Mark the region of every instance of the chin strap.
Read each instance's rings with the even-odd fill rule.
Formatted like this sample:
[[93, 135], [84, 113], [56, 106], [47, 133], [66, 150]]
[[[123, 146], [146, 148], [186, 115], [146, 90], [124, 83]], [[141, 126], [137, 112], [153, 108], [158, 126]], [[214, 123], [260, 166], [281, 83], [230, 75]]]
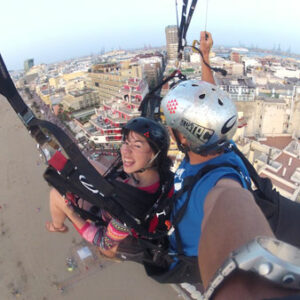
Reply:
[[131, 179], [132, 177], [132, 181], [133, 180], [135, 184], [139, 184], [141, 182], [139, 180], [135, 178], [134, 174], [131, 174], [129, 175]]
[[146, 165], [146, 166], [134, 172], [133, 174], [136, 173], [141, 173], [153, 167], [152, 164], [154, 161], [158, 156], [161, 151], [159, 150], [155, 155]]
[[184, 145], [180, 142], [177, 131], [172, 128], [171, 128], [173, 135], [175, 139], [176, 145], [177, 143], [177, 148], [182, 152], [185, 154], [187, 154], [188, 151], [190, 151], [190, 147], [186, 145]]

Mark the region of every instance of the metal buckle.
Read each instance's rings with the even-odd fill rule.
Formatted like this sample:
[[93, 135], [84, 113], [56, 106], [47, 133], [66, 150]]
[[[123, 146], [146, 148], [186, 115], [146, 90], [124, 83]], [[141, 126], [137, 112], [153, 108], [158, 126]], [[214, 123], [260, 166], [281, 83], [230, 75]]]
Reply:
[[159, 217], [161, 215], [166, 215], [166, 213], [164, 209], [162, 212], [158, 213], [156, 213], [156, 216]]
[[26, 113], [22, 116], [19, 112], [18, 115], [19, 117], [26, 126], [28, 126], [29, 122], [33, 119], [35, 118], [35, 116], [32, 111], [28, 109]]
[[175, 228], [172, 226], [168, 232], [167, 234], [168, 236], [172, 235], [173, 231], [174, 233]]

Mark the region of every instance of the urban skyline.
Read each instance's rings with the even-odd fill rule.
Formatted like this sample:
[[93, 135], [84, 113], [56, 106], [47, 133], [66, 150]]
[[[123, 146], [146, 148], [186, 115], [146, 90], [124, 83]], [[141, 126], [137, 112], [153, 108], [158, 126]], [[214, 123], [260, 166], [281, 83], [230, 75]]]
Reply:
[[[9, 69], [22, 69], [24, 60], [34, 57], [36, 64], [50, 63], [101, 52], [101, 50], [144, 48], [144, 45], [161, 46], [166, 45], [164, 32], [167, 25], [176, 24], [175, 4], [173, 0], [139, 2], [135, 0], [121, 1], [116, 1], [112, 3], [100, 3], [100, 1], [89, 0], [83, 5], [76, 1], [70, 1], [58, 2], [57, 0], [47, 3], [45, 1], [29, 0], [25, 2], [4, 3], [2, 7], [3, 16], [0, 21], [1, 46], [0, 50], [7, 64]], [[297, 13], [300, 7], [300, 3], [296, 0], [254, 1], [245, 0], [239, 1], [231, 0], [225, 1], [215, 0], [208, 2], [207, 19], [206, 15], [206, 2], [202, 0], [198, 3], [189, 29], [187, 39], [189, 43], [199, 38], [199, 32], [205, 29], [213, 33], [214, 40], [216, 45], [233, 46], [256, 46], [262, 48], [272, 49], [279, 46], [284, 51], [290, 50], [294, 53], [300, 53], [300, 42], [296, 39], [299, 29], [297, 21]], [[179, 13], [181, 8], [181, 1], [178, 0]]]

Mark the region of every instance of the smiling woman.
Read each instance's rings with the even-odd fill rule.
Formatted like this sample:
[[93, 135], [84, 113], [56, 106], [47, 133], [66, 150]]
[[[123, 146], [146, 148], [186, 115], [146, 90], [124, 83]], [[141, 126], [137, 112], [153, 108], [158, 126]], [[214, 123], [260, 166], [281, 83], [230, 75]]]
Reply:
[[131, 131], [123, 142], [121, 149], [121, 153], [123, 164], [123, 168], [125, 172], [129, 174], [131, 173], [135, 173], [142, 168], [148, 165], [151, 166], [152, 161], [155, 156], [154, 152], [151, 148], [146, 139], [146, 138], [132, 131]]
[[[130, 185], [134, 186], [150, 194], [155, 194], [160, 199], [162, 187], [169, 181], [171, 176], [170, 171], [171, 161], [167, 154], [169, 146], [169, 137], [165, 128], [157, 122], [143, 117], [139, 117], [131, 120], [123, 127], [123, 144], [121, 148], [121, 156], [123, 164], [123, 170], [127, 175], [125, 182]], [[74, 226], [83, 238], [99, 247], [100, 252], [105, 255], [110, 257], [115, 256], [119, 243], [131, 234], [130, 228], [111, 216], [108, 212], [104, 211], [96, 212], [102, 218], [103, 224], [99, 227], [84, 219], [76, 213], [73, 206], [75, 202], [67, 201], [61, 196], [57, 190], [53, 189], [50, 193], [50, 210], [52, 221], [46, 223], [46, 227], [49, 232], [58, 232], [63, 233], [69, 230], [64, 223], [67, 217], [72, 222]], [[91, 206], [86, 204], [84, 199], [76, 199], [76, 204], [82, 207], [86, 210], [91, 210]], [[150, 223], [151, 231], [156, 230]]]
[[156, 122], [142, 117], [138, 117], [128, 122], [123, 129], [123, 144], [121, 148], [121, 153], [124, 167], [124, 171], [131, 174], [131, 177], [142, 181], [156, 175], [148, 173], [155, 171], [161, 180], [165, 180], [167, 175], [169, 174], [170, 162], [167, 156], [169, 145], [169, 138], [167, 130], [163, 126]]

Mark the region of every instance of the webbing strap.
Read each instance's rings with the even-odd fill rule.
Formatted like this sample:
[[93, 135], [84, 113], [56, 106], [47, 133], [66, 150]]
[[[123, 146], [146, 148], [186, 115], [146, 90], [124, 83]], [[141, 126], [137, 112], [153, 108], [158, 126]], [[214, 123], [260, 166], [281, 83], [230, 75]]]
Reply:
[[182, 52], [185, 46], [186, 42], [186, 35], [197, 3], [197, 0], [193, 0], [190, 7], [188, 15], [188, 18], [186, 15], [188, 0], [183, 0], [182, 11], [180, 25], [178, 29], [178, 59], [181, 60], [182, 58]]
[[155, 119], [156, 118], [155, 114], [159, 119], [160, 109], [160, 103], [162, 99], [162, 97], [155, 94], [155, 92], [159, 90], [162, 86], [174, 78], [177, 77], [181, 80], [187, 80], [186, 75], [182, 74], [180, 70], [174, 70], [172, 73], [159, 84], [151, 90], [149, 92], [144, 98], [141, 103], [139, 107], [139, 111], [141, 111], [141, 116]]
[[175, 235], [178, 252], [179, 255], [184, 255], [182, 240], [180, 236], [178, 225], [184, 216], [186, 212], [190, 199], [192, 191], [196, 183], [197, 182], [205, 175], [209, 172], [218, 168], [224, 167], [228, 167], [232, 168], [237, 171], [240, 172], [239, 168], [229, 163], [224, 163], [220, 164], [214, 164], [208, 165], [203, 168], [199, 170], [197, 174], [193, 176], [189, 176], [184, 179], [183, 186], [181, 190], [177, 193], [176, 192], [174, 201], [175, 203], [184, 193], [188, 192], [185, 202], [183, 204], [176, 214], [176, 215], [173, 216], [173, 225], [175, 229]]
[[179, 57], [184, 47], [183, 42], [183, 34], [186, 21], [186, 13], [188, 2], [188, 0], [183, 0], [182, 7], [181, 19], [179, 28], [178, 29], [178, 58], [181, 59], [181, 57]]
[[183, 34], [182, 36], [185, 41], [186, 38], [187, 30], [188, 30], [193, 14], [195, 10], [196, 5], [198, 0], [193, 0], [191, 4], [188, 16], [186, 20], [186, 23], [184, 29]]
[[259, 175], [254, 167], [244, 155], [235, 145], [231, 145], [232, 150], [241, 158], [247, 169], [252, 180], [257, 188], [257, 189], [262, 190], [264, 190], [264, 188], [262, 185], [261, 177]]
[[54, 124], [44, 120], [34, 119], [29, 122], [29, 126], [38, 126], [44, 128], [48, 130], [53, 134], [67, 154], [74, 165], [85, 175], [87, 179], [95, 188], [99, 190], [100, 194], [105, 197], [113, 196], [114, 190], [113, 186], [99, 174], [97, 170], [91, 164], [81, 152], [78, 147], [74, 143], [70, 137], [60, 128]]
[[25, 115], [28, 110], [27, 106], [24, 102], [19, 94], [16, 90], [15, 86], [9, 74], [5, 64], [1, 55], [0, 53], [0, 94], [1, 94], [6, 97], [10, 104], [17, 113], [18, 114]]

